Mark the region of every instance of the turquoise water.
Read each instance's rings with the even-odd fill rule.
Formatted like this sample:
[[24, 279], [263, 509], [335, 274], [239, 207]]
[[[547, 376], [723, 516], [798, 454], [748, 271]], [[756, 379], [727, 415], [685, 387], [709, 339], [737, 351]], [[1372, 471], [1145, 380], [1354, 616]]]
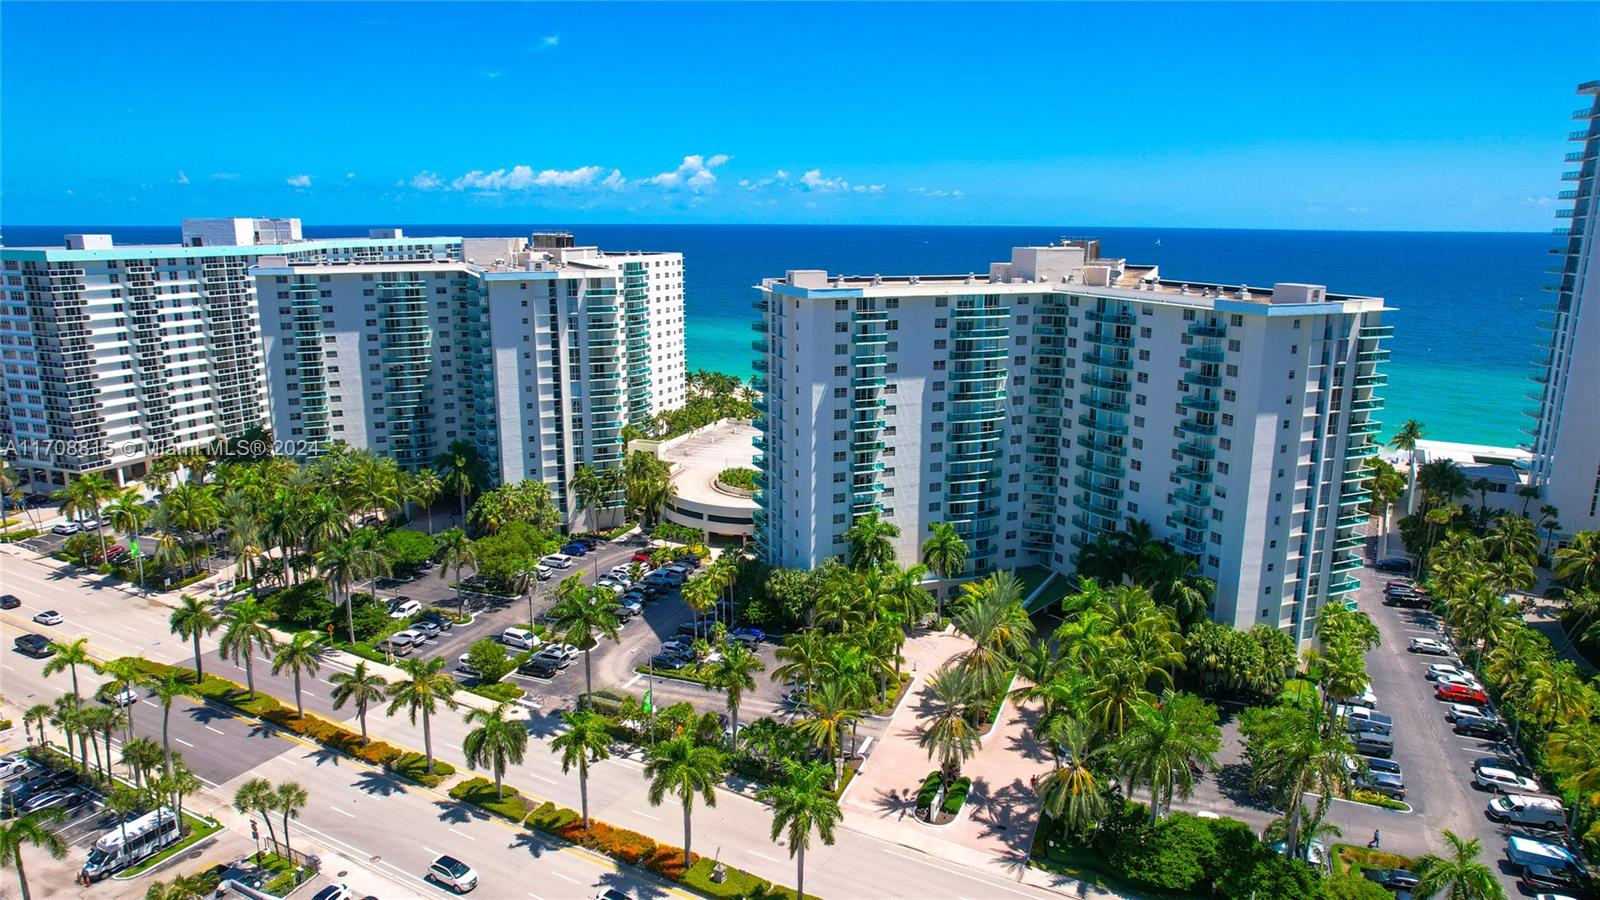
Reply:
[[[678, 250], [685, 254], [688, 365], [746, 376], [751, 373], [754, 284], [792, 268], [823, 268], [835, 274], [986, 272], [989, 262], [1008, 258], [1011, 246], [1044, 243], [1067, 235], [1100, 237], [1105, 255], [1160, 265], [1166, 277], [1267, 286], [1280, 281], [1325, 284], [1333, 291], [1381, 296], [1396, 310], [1385, 319], [1395, 326], [1384, 414], [1386, 434], [1408, 417], [1423, 421], [1429, 438], [1511, 446], [1526, 439], [1530, 362], [1535, 357], [1537, 306], [1552, 302], [1542, 289], [1550, 237], [1537, 234], [1339, 232], [1030, 226], [684, 226], [572, 225], [579, 242], [614, 249]], [[2, 231], [9, 245], [56, 244], [65, 231], [109, 231], [121, 243], [177, 241], [177, 228], [141, 226], [8, 226]], [[559, 223], [402, 226], [411, 234], [500, 235], [569, 227]], [[307, 237], [365, 233], [366, 226], [307, 226]]]

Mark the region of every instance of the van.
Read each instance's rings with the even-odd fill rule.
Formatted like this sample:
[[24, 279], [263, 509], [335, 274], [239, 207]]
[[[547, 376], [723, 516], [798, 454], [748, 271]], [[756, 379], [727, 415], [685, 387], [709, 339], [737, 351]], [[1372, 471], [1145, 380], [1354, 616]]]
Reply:
[[389, 636], [379, 645], [377, 649], [395, 656], [408, 656], [413, 650], [416, 644], [415, 635], [408, 631], [401, 631]]
[[1391, 736], [1368, 732], [1359, 732], [1352, 736], [1355, 749], [1361, 755], [1387, 759], [1391, 757], [1393, 752], [1393, 740]]
[[556, 569], [565, 569], [570, 568], [573, 562], [573, 557], [560, 553], [554, 553], [541, 558], [540, 563], [546, 566]]
[[530, 630], [518, 627], [508, 627], [501, 633], [500, 638], [501, 643], [520, 650], [532, 650], [538, 648], [543, 641]]
[[1502, 794], [1489, 801], [1485, 814], [1494, 821], [1526, 826], [1560, 829], [1566, 826], [1566, 811], [1560, 801], [1554, 798], [1515, 794]]

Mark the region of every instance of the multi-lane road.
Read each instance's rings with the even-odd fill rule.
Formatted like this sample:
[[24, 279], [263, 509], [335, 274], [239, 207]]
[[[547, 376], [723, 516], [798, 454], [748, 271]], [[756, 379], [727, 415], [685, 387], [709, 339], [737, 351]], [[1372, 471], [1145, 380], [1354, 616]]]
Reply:
[[[216, 795], [227, 799], [244, 779], [295, 780], [306, 786], [312, 798], [296, 825], [315, 840], [415, 891], [432, 892], [418, 877], [437, 851], [459, 856], [478, 868], [493, 896], [592, 897], [602, 885], [617, 885], [643, 898], [678, 892], [642, 873], [618, 868], [609, 860], [481, 816], [445, 796], [219, 711], [183, 702], [172, 711], [173, 743]], [[168, 608], [100, 581], [75, 579], [30, 559], [17, 548], [0, 548], [0, 590], [21, 596], [24, 607], [0, 615], [0, 693], [14, 711], [53, 698], [71, 686], [65, 672], [45, 679], [42, 662], [9, 650], [13, 638], [27, 630], [60, 639], [88, 636], [92, 651], [103, 657], [137, 654], [165, 662], [190, 663], [189, 644], [167, 633]], [[965, 867], [850, 829], [847, 821], [834, 847], [813, 846], [807, 853], [807, 887], [826, 897], [902, 897], [1051, 896], [1046, 892], [987, 870]], [[794, 870], [786, 848], [769, 840], [770, 811], [749, 797], [719, 789], [715, 808], [697, 807], [693, 817], [695, 850], [782, 883], [793, 884]], [[674, 806], [651, 806], [640, 760], [616, 756], [592, 767], [588, 796], [594, 816], [674, 845], [682, 844], [681, 813]], [[533, 797], [576, 808], [580, 800], [576, 777], [562, 774], [548, 743], [560, 725], [554, 706], [529, 713], [530, 742], [526, 761], [509, 772], [506, 781]], [[445, 712], [432, 720], [433, 745], [437, 756], [465, 769], [461, 745], [468, 729], [458, 714]], [[354, 725], [353, 710], [332, 711], [328, 678], [337, 668], [332, 663], [303, 684], [306, 707]], [[375, 712], [368, 723], [377, 737], [414, 749], [423, 747], [422, 732], [402, 715], [391, 719]], [[135, 708], [136, 731], [159, 739], [161, 710], [143, 699]], [[258, 660], [257, 687], [287, 701], [293, 689]], [[203, 641], [208, 669], [243, 681], [236, 666], [216, 659], [214, 639]], [[51, 629], [31, 624], [31, 615], [46, 607], [62, 610], [67, 621]], [[712, 694], [707, 709], [721, 704]]]

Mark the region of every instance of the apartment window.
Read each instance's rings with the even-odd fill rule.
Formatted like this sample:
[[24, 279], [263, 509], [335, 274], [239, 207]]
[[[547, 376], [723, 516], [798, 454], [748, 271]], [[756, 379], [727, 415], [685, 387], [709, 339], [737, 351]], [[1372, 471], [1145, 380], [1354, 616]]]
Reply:
[[846, 333], [849, 329], [849, 323], [845, 321], [840, 321], [835, 323], [835, 331], [839, 333]]
[[834, 348], [835, 355], [846, 355], [850, 349], [847, 344], [836, 344]]
[[1236, 377], [1239, 371], [1237, 365], [1231, 364], [1226, 365], [1225, 374], [1230, 377]]
[[1149, 361], [1151, 357], [1149, 351], [1142, 349], [1138, 351], [1138, 357], [1140, 361]]
[[834, 373], [835, 377], [845, 377], [849, 375], [849, 369], [845, 366], [835, 366]]
[[1235, 327], [1239, 327], [1243, 325], [1243, 316], [1239, 314], [1232, 314], [1230, 317], [1230, 324]]
[[848, 301], [844, 299], [836, 299], [834, 307], [836, 311], [848, 311], [849, 307]]
[[933, 371], [945, 371], [945, 360], [935, 360], [933, 363]]

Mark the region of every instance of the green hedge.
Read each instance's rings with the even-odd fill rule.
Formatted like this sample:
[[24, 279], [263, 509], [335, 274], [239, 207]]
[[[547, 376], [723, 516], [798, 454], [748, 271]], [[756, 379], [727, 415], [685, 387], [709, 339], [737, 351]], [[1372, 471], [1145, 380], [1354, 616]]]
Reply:
[[525, 697], [525, 691], [519, 686], [506, 682], [498, 682], [490, 684], [478, 684], [465, 689], [469, 692], [499, 702], [510, 702]]
[[[747, 872], [728, 866], [723, 880], [720, 884], [712, 881], [710, 876], [716, 864], [710, 859], [701, 859], [681, 878], [681, 883], [702, 895], [713, 898], [738, 898], [742, 900], [767, 900], [796, 898], [795, 892], [789, 888], [778, 886]], [[807, 898], [815, 896], [808, 893]]]
[[927, 776], [917, 794], [916, 803], [917, 809], [925, 811], [930, 808], [942, 784], [942, 777], [940, 772], [934, 771]]
[[959, 812], [965, 802], [971, 787], [972, 781], [967, 777], [961, 777], [956, 780], [947, 791], [941, 806], [941, 811], [947, 815], [954, 816]]
[[35, 528], [26, 528], [10, 531], [0, 534], [0, 543], [9, 543], [28, 539], [40, 535], [41, 531]]
[[391, 771], [407, 779], [431, 788], [436, 787], [449, 777], [455, 774], [456, 770], [450, 763], [435, 758], [431, 775], [427, 770], [427, 761], [424, 754], [409, 751], [402, 753], [385, 767]]
[[452, 787], [449, 791], [449, 796], [456, 800], [477, 806], [520, 825], [528, 814], [529, 802], [514, 788], [506, 785], [503, 790], [503, 798], [497, 797], [494, 784], [491, 780], [475, 776]]

